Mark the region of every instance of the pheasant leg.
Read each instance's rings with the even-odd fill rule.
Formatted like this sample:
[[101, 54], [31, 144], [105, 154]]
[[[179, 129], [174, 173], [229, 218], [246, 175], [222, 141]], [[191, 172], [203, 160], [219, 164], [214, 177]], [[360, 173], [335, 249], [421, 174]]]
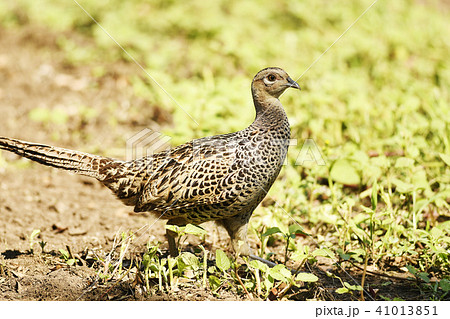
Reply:
[[246, 256], [251, 255], [252, 252], [250, 246], [248, 245], [247, 234], [247, 230], [249, 218], [243, 218], [243, 216], [238, 216], [220, 221], [227, 231], [231, 239], [231, 243], [234, 250], [236, 254], [238, 254], [242, 256]]

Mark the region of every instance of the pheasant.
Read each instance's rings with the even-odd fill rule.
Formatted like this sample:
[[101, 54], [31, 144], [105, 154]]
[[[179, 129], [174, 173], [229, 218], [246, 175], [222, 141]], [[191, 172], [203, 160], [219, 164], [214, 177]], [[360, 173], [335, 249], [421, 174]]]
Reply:
[[[251, 88], [256, 114], [254, 122], [242, 131], [196, 139], [168, 150], [131, 161], [124, 161], [46, 145], [27, 142], [0, 136], [0, 149], [12, 152], [42, 164], [95, 178], [112, 191], [125, 205], [134, 206], [134, 212], [151, 212], [163, 219], [168, 219], [167, 224], [183, 226], [189, 223], [197, 225], [207, 221], [215, 221], [223, 225], [229, 234], [234, 252], [243, 255], [250, 255], [251, 251], [247, 239], [247, 226], [253, 211], [264, 198], [280, 172], [288, 150], [290, 135], [290, 129], [287, 116], [278, 98], [288, 88], [300, 89], [299, 85], [281, 68], [269, 67], [258, 72], [252, 82]], [[179, 254], [176, 244], [176, 233], [166, 230], [171, 256]]]

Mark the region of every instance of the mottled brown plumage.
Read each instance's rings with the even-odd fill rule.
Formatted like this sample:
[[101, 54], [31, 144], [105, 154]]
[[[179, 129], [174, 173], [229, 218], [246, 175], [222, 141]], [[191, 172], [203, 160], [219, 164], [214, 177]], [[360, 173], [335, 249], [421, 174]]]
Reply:
[[[251, 253], [247, 241], [247, 225], [252, 212], [266, 195], [279, 173], [287, 153], [290, 134], [288, 119], [278, 97], [289, 87], [300, 89], [298, 84], [290, 78], [286, 72], [279, 68], [267, 68], [262, 70], [254, 77], [251, 88], [257, 117], [250, 126], [238, 132], [197, 139], [169, 150], [132, 161], [122, 161], [65, 149], [0, 137], [0, 149], [7, 150], [45, 165], [63, 169], [95, 178], [112, 190], [115, 195], [127, 205], [133, 206], [136, 212], [146, 211], [155, 213], [159, 217], [169, 220], [167, 224], [182, 225], [189, 223], [198, 224], [212, 220], [220, 222], [228, 231], [235, 251], [247, 256]], [[171, 255], [177, 254], [173, 232], [168, 231], [168, 236]]]

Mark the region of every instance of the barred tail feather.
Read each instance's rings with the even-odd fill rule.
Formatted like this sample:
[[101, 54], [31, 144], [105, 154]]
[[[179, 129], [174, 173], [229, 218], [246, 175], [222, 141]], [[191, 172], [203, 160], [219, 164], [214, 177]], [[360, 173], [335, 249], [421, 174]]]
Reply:
[[75, 173], [92, 177], [101, 180], [105, 178], [101, 168], [114, 161], [112, 159], [85, 153], [42, 144], [32, 143], [4, 137], [0, 137], [0, 149], [9, 151], [44, 165], [71, 171]]

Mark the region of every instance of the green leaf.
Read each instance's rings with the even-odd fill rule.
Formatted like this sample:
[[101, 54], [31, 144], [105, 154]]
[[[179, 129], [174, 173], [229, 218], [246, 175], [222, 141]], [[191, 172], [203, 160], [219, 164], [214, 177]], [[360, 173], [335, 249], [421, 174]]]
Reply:
[[344, 159], [338, 159], [333, 165], [330, 172], [331, 179], [339, 183], [346, 185], [356, 185], [360, 184], [360, 176], [358, 172], [351, 164], [348, 160]]
[[400, 193], [409, 193], [413, 191], [414, 189], [414, 185], [407, 183], [404, 182], [396, 178], [392, 178], [392, 183], [396, 186], [396, 190]]
[[76, 259], [68, 259], [66, 262], [67, 265], [71, 266], [75, 264], [78, 260]]
[[450, 290], [450, 280], [443, 278], [445, 279], [441, 279], [439, 283], [439, 287], [445, 292], [449, 292]]
[[29, 113], [28, 115], [29, 117], [32, 121], [44, 123], [49, 121], [50, 116], [49, 111], [48, 109], [40, 107], [36, 107], [38, 108], [33, 108]]
[[417, 277], [424, 281], [424, 282], [429, 283], [430, 281], [429, 274], [424, 272], [419, 272], [417, 275]]
[[151, 265], [147, 268], [150, 270], [154, 272], [157, 272], [159, 270], [159, 266], [153, 263], [154, 264], [149, 264]]
[[193, 254], [188, 252], [184, 252], [177, 258], [180, 260], [186, 265], [191, 267], [194, 270], [196, 270], [200, 268], [200, 262], [197, 257]]
[[208, 278], [211, 289], [211, 290], [215, 291], [216, 290], [220, 287], [221, 283], [220, 279], [217, 277], [213, 275], [210, 275], [209, 278]]
[[45, 108], [39, 107], [32, 109], [29, 113], [29, 118], [34, 121], [37, 122], [45, 123], [49, 122], [57, 124], [63, 124], [67, 123], [68, 119], [68, 115], [65, 111], [60, 109], [56, 109], [50, 110]]
[[341, 253], [339, 254], [342, 259], [348, 261], [346, 260], [350, 260], [351, 256], [351, 254], [342, 253], [341, 255]]
[[362, 290], [362, 287], [358, 285], [351, 285], [347, 282], [344, 282], [344, 286], [350, 290], [355, 290], [359, 291]]
[[207, 231], [200, 227], [192, 224], [187, 224], [184, 231], [185, 231], [185, 233], [197, 236], [202, 236], [207, 234]]
[[375, 211], [377, 206], [378, 200], [378, 187], [377, 180], [375, 180], [372, 186], [371, 201], [372, 206], [372, 210], [374, 210]]
[[217, 268], [214, 266], [209, 266], [207, 270], [209, 274], [210, 272], [211, 274], [216, 272]]
[[329, 249], [327, 248], [323, 248], [321, 249], [317, 249], [312, 252], [312, 256], [316, 257], [317, 256], [325, 257], [334, 259], [335, 257], [334, 253]]
[[411, 181], [414, 186], [415, 189], [426, 189], [424, 190], [430, 189], [431, 192], [431, 190], [427, 179], [427, 175], [425, 171], [426, 170], [417, 170], [413, 175]]
[[70, 257], [69, 253], [65, 250], [63, 249], [59, 249], [59, 251], [64, 259], [68, 260]]
[[410, 273], [414, 275], [418, 274], [417, 273], [417, 270], [412, 266], [411, 265], [407, 265], [405, 266]]
[[429, 232], [431, 236], [435, 239], [439, 239], [443, 234], [443, 230], [439, 229], [441, 228], [434, 227], [429, 231], [431, 232]]
[[[288, 229], [289, 233], [293, 239], [296, 236], [294, 235], [299, 234], [303, 235], [308, 236], [310, 235], [304, 232], [302, 227], [296, 223], [292, 224], [291, 224]], [[293, 234], [294, 236], [294, 237], [292, 237]]]
[[173, 258], [169, 256], [167, 260], [168, 262], [168, 266], [169, 268], [173, 268], [177, 263], [177, 259]]
[[300, 273], [296, 276], [296, 280], [302, 281], [305, 282], [314, 282], [318, 281], [318, 277], [313, 274], [309, 273]]
[[263, 272], [267, 272], [269, 266], [263, 263], [258, 260], [251, 260], [249, 264], [250, 266]]
[[148, 269], [149, 265], [150, 265], [151, 259], [148, 253], [145, 253], [143, 256], [142, 260], [142, 264], [144, 269]]
[[347, 253], [345, 253], [341, 250], [343, 249], [337, 249], [337, 251], [341, 259], [342, 258], [344, 260], [350, 260], [351, 256], [351, 254]]
[[301, 262], [307, 258], [309, 257], [309, 255], [303, 252], [299, 251], [294, 251], [296, 252], [293, 252], [290, 258], [291, 259], [294, 261]]
[[441, 153], [439, 153], [440, 158], [443, 160], [446, 165], [450, 166], [450, 155]]
[[409, 158], [405, 157], [400, 157], [396, 160], [395, 167], [396, 168], [410, 168], [414, 166], [414, 159]]
[[63, 124], [67, 123], [68, 119], [68, 115], [62, 110], [58, 109], [55, 109], [50, 112], [50, 118], [49, 118], [52, 123], [59, 124]]
[[228, 270], [231, 266], [231, 263], [229, 259], [225, 253], [221, 250], [219, 249], [217, 250], [216, 251], [216, 264], [219, 269], [224, 272]]
[[268, 270], [270, 271], [268, 272], [271, 277], [277, 280], [288, 282], [290, 281], [291, 273], [284, 265], [280, 264]]
[[265, 237], [268, 236], [278, 233], [284, 234], [283, 233], [278, 227], [272, 227], [268, 229], [267, 229], [265, 233], [261, 235], [263, 236], [261, 237]]
[[344, 294], [349, 292], [349, 289], [344, 287], [343, 287], [336, 289], [336, 293], [340, 294]]

